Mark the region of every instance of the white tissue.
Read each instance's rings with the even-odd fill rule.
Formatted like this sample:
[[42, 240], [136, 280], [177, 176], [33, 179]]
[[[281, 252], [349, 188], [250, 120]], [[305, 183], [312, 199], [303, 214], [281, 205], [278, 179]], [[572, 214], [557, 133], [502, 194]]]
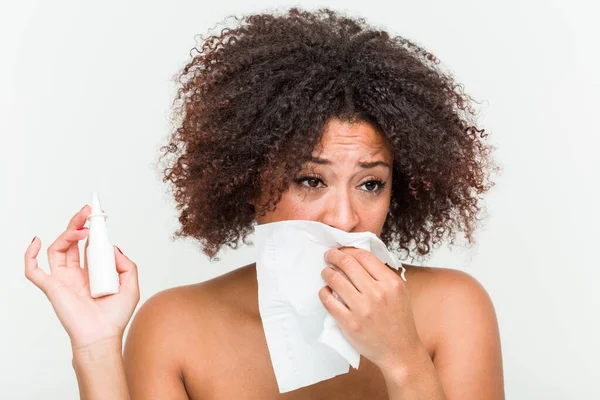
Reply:
[[404, 281], [404, 268], [392, 253], [388, 251], [384, 243], [372, 232], [346, 232], [316, 221], [298, 220], [287, 220], [255, 226], [257, 255], [256, 267], [257, 271], [259, 310], [274, 371], [280, 394], [349, 372], [349, 364], [358, 369], [360, 355], [343, 335], [336, 321], [326, 310], [319, 299], [318, 291], [327, 284], [321, 277], [321, 272], [327, 265], [323, 254], [329, 249], [343, 246], [360, 248], [371, 252], [382, 262], [395, 269], [401, 268]]

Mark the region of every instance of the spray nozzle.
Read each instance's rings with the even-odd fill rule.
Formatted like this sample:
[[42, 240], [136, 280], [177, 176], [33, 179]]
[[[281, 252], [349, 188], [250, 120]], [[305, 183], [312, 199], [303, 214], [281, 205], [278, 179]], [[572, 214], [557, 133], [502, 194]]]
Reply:
[[102, 209], [100, 204], [100, 200], [98, 195], [97, 192], [92, 192], [91, 213], [87, 218], [88, 220], [93, 217], [98, 216], [102, 216], [106, 219], [108, 216]]

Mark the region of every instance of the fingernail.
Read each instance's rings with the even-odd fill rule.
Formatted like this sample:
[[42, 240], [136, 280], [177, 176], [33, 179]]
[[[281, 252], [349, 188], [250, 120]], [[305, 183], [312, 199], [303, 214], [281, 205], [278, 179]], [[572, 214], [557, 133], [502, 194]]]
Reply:
[[87, 227], [83, 226], [79, 227], [77, 227], [76, 230], [80, 230], [87, 229]]
[[34, 239], [35, 241], [36, 236], [34, 236], [34, 238], [32, 240], [30, 244], [33, 243]]
[[88, 204], [84, 205], [81, 209], [80, 212], [84, 210], [87, 205]]
[[120, 253], [123, 254], [123, 253], [118, 246], [115, 246]]

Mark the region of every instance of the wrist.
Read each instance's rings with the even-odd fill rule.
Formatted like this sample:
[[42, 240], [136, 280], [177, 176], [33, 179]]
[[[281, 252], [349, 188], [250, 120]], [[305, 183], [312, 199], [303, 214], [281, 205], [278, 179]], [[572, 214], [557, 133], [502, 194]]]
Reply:
[[429, 368], [433, 366], [431, 359], [427, 350], [422, 344], [417, 345], [411, 353], [402, 358], [398, 357], [395, 362], [391, 362], [385, 366], [381, 367], [380, 369], [386, 382], [397, 384], [403, 384], [417, 376]]
[[402, 363], [392, 364], [387, 368], [381, 370], [385, 381], [388, 393], [390, 399], [417, 399], [440, 400], [446, 400], [445, 394], [438, 378], [436, 369], [425, 347], [420, 348], [415, 348], [415, 352], [410, 354], [409, 360]]
[[122, 354], [122, 341], [120, 336], [105, 338], [84, 346], [76, 346], [72, 345], [73, 353], [72, 365], [76, 375], [81, 399], [129, 399], [127, 383]]
[[80, 363], [92, 363], [99, 360], [116, 356], [121, 357], [122, 353], [122, 337], [117, 336], [115, 337], [108, 337], [86, 345], [80, 346], [72, 344], [73, 364]]

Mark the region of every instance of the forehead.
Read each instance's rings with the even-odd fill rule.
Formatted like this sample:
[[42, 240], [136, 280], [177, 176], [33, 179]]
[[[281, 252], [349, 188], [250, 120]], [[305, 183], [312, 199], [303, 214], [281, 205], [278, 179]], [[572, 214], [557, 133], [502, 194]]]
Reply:
[[370, 155], [381, 154], [385, 157], [391, 157], [391, 151], [387, 139], [370, 124], [363, 121], [351, 123], [336, 119], [332, 119], [326, 126], [318, 149], [320, 154], [324, 154], [341, 150], [352, 152], [362, 152]]

